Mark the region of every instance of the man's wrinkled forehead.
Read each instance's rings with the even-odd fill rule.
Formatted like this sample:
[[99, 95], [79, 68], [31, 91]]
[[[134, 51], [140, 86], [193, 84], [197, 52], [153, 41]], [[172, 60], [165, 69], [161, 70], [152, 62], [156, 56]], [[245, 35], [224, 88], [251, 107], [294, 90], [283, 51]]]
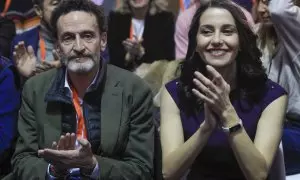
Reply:
[[63, 33], [66, 31], [70, 32], [74, 32], [86, 30], [91, 30], [95, 31], [99, 29], [96, 17], [93, 14], [85, 12], [79, 11], [74, 11], [64, 15], [59, 18], [57, 23], [59, 31], [62, 33]]

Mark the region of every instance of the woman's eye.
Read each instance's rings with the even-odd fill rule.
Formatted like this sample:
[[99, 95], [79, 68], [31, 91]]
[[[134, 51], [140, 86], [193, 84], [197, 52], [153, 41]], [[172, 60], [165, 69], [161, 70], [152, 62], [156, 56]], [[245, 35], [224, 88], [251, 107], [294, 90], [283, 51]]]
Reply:
[[211, 34], [213, 32], [210, 30], [201, 30], [200, 33], [206, 35]]
[[231, 35], [235, 33], [236, 31], [233, 29], [227, 29], [223, 30], [223, 33], [226, 35]]
[[233, 31], [231, 30], [224, 30], [223, 33], [229, 35], [233, 34]]

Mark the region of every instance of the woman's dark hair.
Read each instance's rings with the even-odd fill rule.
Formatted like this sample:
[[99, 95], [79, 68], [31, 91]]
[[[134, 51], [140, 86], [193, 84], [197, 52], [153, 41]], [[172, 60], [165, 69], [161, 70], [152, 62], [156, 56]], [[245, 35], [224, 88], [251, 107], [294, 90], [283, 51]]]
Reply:
[[256, 44], [256, 36], [251, 29], [248, 24], [245, 16], [238, 6], [227, 0], [212, 0], [206, 4], [201, 4], [200, 8], [196, 12], [193, 18], [188, 36], [189, 42], [187, 54], [185, 60], [181, 65], [181, 74], [179, 80], [179, 90], [180, 106], [188, 112], [195, 112], [199, 107], [199, 101], [194, 96], [191, 91], [194, 86], [193, 82], [194, 72], [198, 71], [207, 76], [206, 68], [206, 64], [196, 51], [197, 41], [197, 35], [200, 23], [200, 18], [205, 11], [209, 8], [219, 8], [228, 10], [234, 18], [237, 29], [239, 38], [240, 50], [236, 58], [237, 68], [237, 90], [239, 97], [248, 99], [255, 103], [260, 99], [267, 79], [262, 63], [260, 59], [261, 53]]
[[88, 0], [63, 0], [54, 10], [52, 14], [51, 20], [51, 24], [53, 36], [55, 38], [57, 38], [57, 22], [60, 17], [74, 11], [80, 11], [92, 14], [96, 17], [100, 33], [106, 32], [107, 28], [106, 27], [106, 19], [104, 13], [104, 11], [102, 7], [95, 4], [92, 1]]

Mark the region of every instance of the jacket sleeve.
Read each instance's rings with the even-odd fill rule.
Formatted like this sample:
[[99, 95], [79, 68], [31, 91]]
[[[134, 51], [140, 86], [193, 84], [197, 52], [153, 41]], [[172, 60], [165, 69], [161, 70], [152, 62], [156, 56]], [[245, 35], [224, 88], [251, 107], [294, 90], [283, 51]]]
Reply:
[[16, 88], [15, 83], [14, 76], [13, 72], [8, 68], [10, 67], [6, 67], [0, 71], [0, 100], [1, 98], [0, 105], [0, 155], [7, 149], [11, 147], [12, 143], [13, 140], [16, 134], [17, 119], [19, 107], [20, 105], [20, 97], [19, 92]]
[[96, 156], [97, 158], [100, 170], [100, 179], [111, 180], [148, 180], [153, 178], [153, 169], [154, 147], [154, 138], [153, 111], [152, 95], [150, 89], [144, 84], [139, 84], [134, 88], [133, 105], [131, 110], [130, 123], [130, 127], [129, 138], [125, 150], [119, 159], [114, 159], [107, 157]]
[[33, 98], [33, 92], [30, 79], [25, 85], [23, 90], [22, 97], [22, 103], [19, 116], [18, 123], [18, 131], [19, 135], [16, 146], [16, 149], [12, 159], [13, 172], [18, 179], [45, 179], [48, 163], [41, 158], [39, 158], [37, 153], [39, 148], [38, 145], [38, 136], [37, 138], [38, 132], [37, 121], [35, 118], [33, 107], [34, 109]]
[[288, 53], [291, 57], [288, 59], [294, 60], [294, 57], [299, 53], [300, 49], [300, 40], [299, 42], [300, 36], [300, 8], [294, 4], [293, 0], [271, 0], [269, 4], [269, 9], [272, 21], [275, 27], [279, 40], [283, 44], [285, 48], [289, 53]]
[[162, 56], [169, 60], [174, 60], [175, 58], [175, 42], [174, 38], [175, 28], [175, 19], [172, 13], [168, 13], [165, 20], [165, 30], [164, 28], [165, 36], [164, 34], [165, 40], [164, 39], [165, 45], [164, 49], [163, 47], [165, 54]]
[[109, 15], [108, 22], [108, 49], [109, 53], [110, 63], [117, 66], [121, 68], [125, 68], [124, 60], [125, 58], [125, 50], [122, 44], [123, 39], [120, 39], [120, 34], [124, 33], [119, 31], [125, 30], [122, 28], [121, 30], [119, 24], [122, 22], [119, 22], [119, 15], [115, 12], [111, 11]]

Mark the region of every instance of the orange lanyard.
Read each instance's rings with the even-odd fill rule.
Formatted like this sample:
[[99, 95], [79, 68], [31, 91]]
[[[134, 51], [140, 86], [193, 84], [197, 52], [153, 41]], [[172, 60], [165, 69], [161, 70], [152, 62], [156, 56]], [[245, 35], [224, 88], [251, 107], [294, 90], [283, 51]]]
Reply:
[[129, 37], [132, 41], [133, 37], [133, 32], [134, 34], [133, 30], [134, 32], [133, 23], [131, 22], [130, 30], [129, 35]]
[[183, 11], [191, 6], [194, 2], [195, 1], [191, 0], [189, 2], [189, 6], [188, 4], [187, 8], [184, 2], [184, 0], [179, 0], [179, 6], [181, 11]]
[[84, 118], [82, 110], [80, 103], [78, 94], [76, 90], [74, 89], [76, 88], [71, 87], [72, 92], [73, 96], [72, 101], [73, 99], [73, 104], [75, 108], [77, 116], [77, 133], [76, 131], [77, 137], [81, 137], [85, 139], [87, 139], [87, 134], [85, 126]]
[[121, 3], [120, 0], [117, 0], [116, 3], [116, 7], [114, 8], [119, 8]]
[[[138, 35], [139, 37], [138, 32], [135, 32], [134, 26], [132, 22], [131, 23], [129, 35], [129, 39], [133, 40], [134, 38], [134, 33], [136, 37], [138, 40], [140, 40], [140, 36], [139, 38]], [[142, 34], [141, 36], [143, 36]]]
[[2, 11], [1, 16], [5, 16], [5, 15], [7, 12], [10, 6], [11, 2], [11, 0], [6, 0], [3, 12]]
[[40, 53], [41, 61], [44, 62], [46, 58], [46, 46], [45, 41], [39, 32], [39, 41]]
[[181, 11], [184, 11], [185, 9], [184, 0], [179, 0], [179, 6]]

